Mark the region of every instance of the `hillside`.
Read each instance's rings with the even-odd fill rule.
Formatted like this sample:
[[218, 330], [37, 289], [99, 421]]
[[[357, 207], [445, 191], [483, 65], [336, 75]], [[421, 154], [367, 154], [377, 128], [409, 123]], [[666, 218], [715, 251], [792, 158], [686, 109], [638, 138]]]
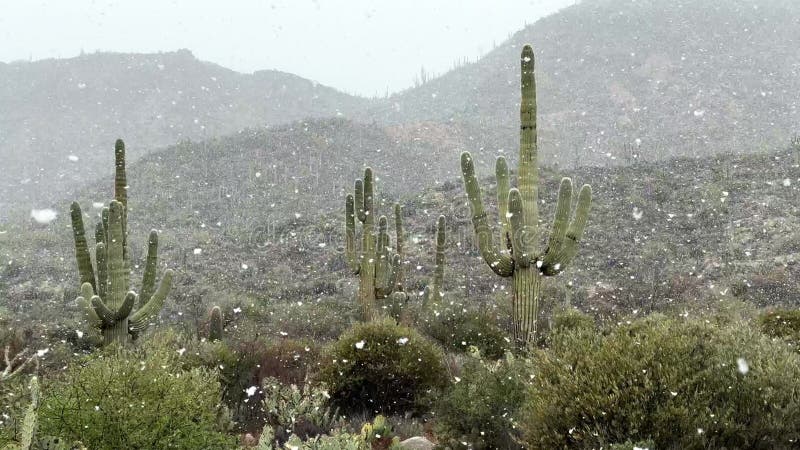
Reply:
[[800, 2], [789, 0], [586, 0], [526, 27], [475, 63], [464, 65], [416, 89], [407, 90], [374, 107], [368, 114], [391, 123], [412, 123], [421, 121], [471, 123], [496, 142], [487, 150], [492, 153], [501, 148], [515, 148], [518, 111], [518, 55], [522, 44], [533, 43], [537, 59], [538, 96], [541, 150], [549, 160], [568, 167], [577, 164], [605, 164], [627, 160], [622, 150], [623, 144], [635, 145], [644, 159], [653, 160], [674, 156], [693, 156], [724, 152], [749, 152], [786, 145], [800, 122], [800, 21]]
[[99, 176], [107, 165], [105, 149], [116, 136], [124, 136], [131, 143], [129, 152], [132, 161], [155, 149], [187, 139], [199, 139], [232, 133], [246, 127], [286, 123], [308, 117], [349, 116], [367, 102], [290, 74], [273, 71], [242, 74], [196, 59], [187, 49], [175, 52], [152, 54], [126, 54], [96, 53], [68, 59], [0, 64], [0, 153], [4, 168], [0, 172], [0, 210], [13, 203], [28, 208], [49, 207], [58, 196], [53, 193], [68, 191]]
[[[505, 309], [507, 281], [496, 278], [477, 255], [462, 183], [456, 176], [440, 179], [437, 188], [421, 192], [412, 167], [394, 173], [382, 167], [400, 151], [385, 134], [344, 120], [301, 123], [267, 132], [247, 132], [220, 142], [176, 146], [148, 156], [129, 168], [133, 261], [142, 258], [144, 233], [154, 225], [162, 231], [163, 264], [179, 271], [178, 285], [166, 314], [173, 321], [196, 321], [209, 301], [243, 307], [256, 306], [293, 317], [297, 328], [327, 312], [318, 302], [330, 302], [339, 306], [351, 304], [355, 279], [347, 273], [342, 252], [342, 198], [363, 164], [362, 148], [340, 153], [334, 164], [324, 156], [329, 145], [361, 135], [371, 143], [382, 142], [382, 151], [370, 159], [376, 163], [384, 214], [389, 214], [391, 199], [399, 198], [406, 208], [408, 286], [421, 291], [429, 274], [434, 220], [440, 213], [448, 216], [447, 289], [455, 302], [466, 298], [475, 306]], [[716, 157], [702, 160], [680, 159], [615, 168], [584, 168], [564, 174], [594, 185], [595, 199], [585, 240], [575, 264], [564, 275], [551, 280], [548, 298], [566, 301], [599, 315], [616, 317], [636, 311], [701, 308], [717, 300], [736, 296], [758, 305], [797, 304], [800, 251], [797, 155], [776, 151], [761, 155]], [[0, 295], [13, 315], [33, 317], [74, 310], [76, 274], [65, 198], [58, 218], [50, 224], [7, 227], [0, 234]], [[560, 172], [544, 171], [542, 218], [549, 224]], [[87, 212], [94, 216], [91, 204], [111, 196], [110, 180], [94, 184], [77, 196]], [[273, 161], [259, 152], [267, 144], [280, 150]], [[494, 196], [492, 179], [482, 182], [487, 200]], [[292, 166], [272, 166], [276, 160], [293, 161]]]

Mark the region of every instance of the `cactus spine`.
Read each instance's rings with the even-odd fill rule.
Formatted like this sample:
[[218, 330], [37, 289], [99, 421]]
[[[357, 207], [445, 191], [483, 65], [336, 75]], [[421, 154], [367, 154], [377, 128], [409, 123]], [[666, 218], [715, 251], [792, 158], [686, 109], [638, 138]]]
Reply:
[[440, 216], [437, 221], [435, 241], [435, 265], [434, 274], [424, 292], [424, 302], [426, 307], [438, 304], [442, 297], [443, 281], [444, 277], [445, 255], [446, 229], [445, 231], [446, 221], [445, 216]]
[[546, 248], [540, 252], [539, 245], [538, 182], [536, 112], [536, 92], [534, 72], [534, 57], [532, 48], [528, 44], [522, 49], [521, 60], [520, 149], [518, 179], [518, 188], [509, 189], [508, 167], [504, 158], [498, 158], [496, 166], [499, 212], [505, 249], [499, 250], [494, 247], [491, 230], [482, 202], [480, 189], [475, 175], [473, 159], [467, 151], [461, 155], [462, 173], [471, 208], [473, 223], [481, 255], [493, 271], [500, 276], [514, 278], [513, 311], [514, 333], [517, 346], [523, 349], [536, 339], [538, 311], [542, 277], [557, 275], [571, 262], [575, 255], [585, 227], [591, 202], [591, 187], [585, 184], [580, 191], [575, 212], [571, 215], [573, 191], [571, 178], [563, 178], [560, 185], [554, 221]]
[[[345, 228], [346, 246], [346, 256], [349, 268], [354, 274], [359, 276], [358, 301], [364, 321], [374, 320], [378, 315], [376, 308], [376, 300], [388, 298], [398, 287], [398, 276], [401, 263], [401, 258], [399, 254], [391, 251], [388, 230], [388, 220], [384, 215], [379, 218], [377, 235], [375, 231], [374, 183], [372, 169], [368, 167], [365, 171], [363, 180], [356, 180], [354, 194], [348, 194], [346, 198], [346, 224]], [[357, 245], [355, 218], [362, 224], [360, 250]], [[402, 235], [402, 220], [396, 216], [396, 223], [398, 236]], [[396, 205], [394, 213], [399, 214], [400, 208]], [[402, 237], [399, 243], [402, 247]]]
[[100, 222], [95, 229], [95, 272], [86, 237], [82, 211], [77, 201], [71, 204], [71, 216], [76, 255], [81, 286], [81, 295], [76, 302], [85, 308], [90, 324], [100, 329], [104, 337], [105, 344], [116, 342], [124, 343], [137, 337], [160, 311], [171, 287], [173, 271], [168, 269], [156, 290], [155, 286], [158, 257], [158, 233], [154, 230], [150, 233], [141, 293], [130, 292], [130, 264], [127, 243], [127, 186], [125, 170], [125, 148], [122, 140], [117, 140], [115, 147], [115, 200], [111, 201], [109, 207], [103, 209]]
[[219, 306], [214, 306], [210, 312], [209, 325], [209, 340], [213, 342], [214, 341], [221, 341], [223, 337], [224, 327], [224, 320], [222, 311]]

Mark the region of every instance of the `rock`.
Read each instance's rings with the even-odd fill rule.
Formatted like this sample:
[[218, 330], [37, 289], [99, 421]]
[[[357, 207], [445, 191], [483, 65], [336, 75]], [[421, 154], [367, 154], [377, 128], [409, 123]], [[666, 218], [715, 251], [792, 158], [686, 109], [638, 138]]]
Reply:
[[413, 437], [401, 442], [402, 448], [409, 450], [431, 450], [434, 448], [434, 444], [427, 439], [423, 437]]

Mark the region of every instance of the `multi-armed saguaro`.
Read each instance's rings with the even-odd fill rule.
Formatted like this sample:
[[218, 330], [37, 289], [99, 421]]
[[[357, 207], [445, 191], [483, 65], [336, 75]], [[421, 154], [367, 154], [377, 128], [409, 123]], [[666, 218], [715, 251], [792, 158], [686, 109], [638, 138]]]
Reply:
[[435, 265], [434, 274], [424, 292], [424, 303], [426, 307], [437, 305], [440, 301], [442, 297], [443, 282], [444, 276], [446, 232], [445, 227], [446, 221], [443, 215], [438, 218], [437, 222], [435, 242]]
[[574, 216], [570, 215], [573, 191], [571, 178], [563, 178], [560, 185], [554, 221], [547, 246], [542, 252], [539, 248], [538, 182], [536, 114], [536, 91], [534, 73], [534, 57], [532, 48], [528, 44], [522, 49], [521, 60], [520, 148], [518, 179], [518, 188], [509, 189], [508, 167], [504, 158], [498, 158], [496, 166], [498, 203], [504, 249], [498, 250], [493, 246], [492, 233], [482, 202], [480, 189], [474, 171], [473, 159], [467, 151], [461, 155], [461, 166], [466, 189], [470, 201], [474, 227], [481, 255], [494, 272], [503, 277], [512, 277], [514, 281], [513, 306], [514, 335], [518, 346], [525, 347], [535, 340], [542, 277], [555, 275], [564, 270], [574, 257], [585, 227], [591, 202], [591, 187], [585, 184], [580, 191]]
[[158, 234], [154, 229], [150, 234], [141, 293], [130, 292], [130, 265], [127, 241], [127, 184], [125, 170], [125, 148], [122, 140], [117, 140], [115, 147], [116, 170], [115, 177], [115, 198], [108, 207], [102, 210], [102, 220], [97, 225], [95, 235], [96, 244], [95, 249], [96, 272], [93, 265], [86, 238], [82, 211], [77, 201], [71, 204], [71, 216], [81, 287], [81, 295], [77, 300], [86, 310], [91, 324], [101, 330], [106, 344], [113, 342], [123, 343], [136, 338], [159, 312], [171, 287], [173, 270], [167, 269], [156, 291], [155, 285], [158, 256]]
[[[375, 232], [374, 183], [372, 168], [367, 167], [364, 173], [364, 179], [355, 181], [355, 195], [348, 194], [346, 198], [346, 255], [349, 267], [360, 278], [358, 300], [364, 321], [372, 320], [377, 317], [376, 300], [391, 297], [393, 301], [398, 301], [406, 295], [402, 290], [401, 276], [402, 224], [400, 207], [395, 205], [397, 239], [398, 243], [397, 253], [390, 251], [390, 239], [387, 231], [388, 221], [384, 215], [379, 218], [377, 236]], [[355, 219], [362, 223], [361, 242], [360, 250], [357, 248]]]

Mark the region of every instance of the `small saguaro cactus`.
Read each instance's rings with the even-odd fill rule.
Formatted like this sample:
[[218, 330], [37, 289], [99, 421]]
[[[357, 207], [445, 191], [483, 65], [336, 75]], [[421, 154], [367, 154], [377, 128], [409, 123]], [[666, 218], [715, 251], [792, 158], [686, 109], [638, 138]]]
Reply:
[[534, 73], [534, 56], [531, 46], [525, 45], [521, 55], [520, 148], [518, 178], [518, 188], [509, 189], [509, 175], [507, 163], [503, 157], [498, 158], [496, 165], [497, 189], [502, 241], [500, 250], [494, 247], [491, 229], [482, 202], [480, 188], [475, 174], [473, 158], [467, 151], [461, 155], [462, 173], [471, 208], [473, 223], [481, 255], [493, 271], [501, 277], [513, 277], [513, 317], [516, 345], [521, 348], [527, 347], [536, 337], [537, 323], [542, 277], [556, 275], [563, 271], [575, 256], [584, 231], [591, 202], [591, 187], [585, 184], [580, 191], [575, 212], [571, 215], [573, 190], [571, 178], [563, 178], [560, 185], [554, 221], [548, 243], [544, 250], [540, 250], [540, 238], [538, 204], [538, 184], [536, 112], [536, 91]]
[[[391, 251], [388, 230], [388, 219], [384, 216], [379, 217], [377, 236], [375, 232], [374, 184], [372, 168], [366, 167], [363, 180], [356, 180], [354, 195], [348, 194], [346, 198], [346, 256], [349, 268], [354, 274], [359, 276], [358, 302], [361, 309], [363, 320], [368, 321], [375, 319], [378, 315], [376, 308], [376, 300], [389, 298], [394, 292], [399, 295], [392, 297], [393, 301], [399, 300], [404, 294], [399, 276], [401, 263], [402, 239], [402, 221], [399, 216], [400, 212], [399, 206], [395, 206], [396, 220], [396, 229], [399, 237], [398, 253]], [[356, 234], [356, 218], [362, 225], [360, 249], [358, 248]]]
[[222, 311], [219, 306], [214, 306], [211, 310], [209, 317], [209, 341], [220, 341], [223, 339], [224, 327], [224, 319]]
[[125, 148], [122, 140], [117, 140], [115, 147], [116, 170], [115, 177], [115, 198], [108, 207], [102, 210], [101, 222], [97, 224], [95, 232], [95, 271], [87, 242], [82, 212], [79, 203], [73, 202], [71, 206], [71, 218], [82, 294], [76, 301], [84, 308], [91, 324], [101, 330], [105, 344], [116, 342], [124, 343], [137, 337], [160, 311], [172, 284], [173, 271], [168, 268], [156, 290], [155, 285], [158, 260], [158, 234], [154, 229], [150, 234], [141, 291], [139, 295], [130, 290], [130, 263], [127, 242], [127, 186], [125, 170]]
[[435, 243], [435, 267], [433, 276], [426, 287], [424, 294], [424, 307], [435, 305], [441, 300], [442, 294], [444, 274], [445, 258], [445, 250], [446, 232], [445, 228], [446, 224], [446, 219], [442, 214], [437, 221]]

